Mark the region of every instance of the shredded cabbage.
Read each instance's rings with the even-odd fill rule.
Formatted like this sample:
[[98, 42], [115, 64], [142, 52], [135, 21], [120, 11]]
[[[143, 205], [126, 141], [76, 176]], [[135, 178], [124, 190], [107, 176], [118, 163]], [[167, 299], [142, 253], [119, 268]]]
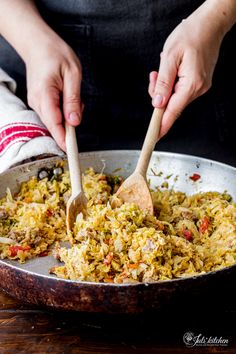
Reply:
[[[35, 177], [22, 184], [19, 193], [13, 197], [8, 189], [5, 197], [0, 200], [0, 258], [16, 259], [22, 262], [29, 258], [45, 255], [52, 249], [55, 257], [61, 261], [63, 265], [54, 267], [49, 271], [59, 277], [74, 280], [100, 282], [128, 283], [133, 282], [149, 282], [196, 275], [236, 264], [236, 205], [231, 200], [229, 195], [216, 192], [199, 193], [192, 196], [188, 196], [181, 192], [160, 188], [152, 192], [155, 211], [155, 216], [139, 209], [136, 205], [114, 201], [113, 194], [121, 182], [121, 178], [109, 176], [96, 172], [90, 167], [83, 176], [83, 185], [88, 202], [87, 215], [78, 215], [72, 234], [68, 237], [66, 233], [65, 216], [66, 204], [71, 192], [68, 172], [64, 172], [59, 178], [53, 180], [46, 178], [39, 180]], [[60, 245], [60, 241], [69, 241], [71, 245], [70, 249]]]

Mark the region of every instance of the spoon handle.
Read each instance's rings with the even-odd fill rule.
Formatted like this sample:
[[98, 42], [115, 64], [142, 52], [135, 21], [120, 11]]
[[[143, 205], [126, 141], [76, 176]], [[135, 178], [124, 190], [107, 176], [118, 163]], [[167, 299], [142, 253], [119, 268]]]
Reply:
[[75, 128], [65, 122], [66, 138], [66, 145], [68, 162], [71, 182], [72, 194], [74, 196], [78, 195], [82, 192], [81, 172], [79, 160], [79, 155], [77, 141], [76, 137]]
[[160, 129], [162, 117], [164, 112], [164, 108], [155, 108], [152, 115], [146, 135], [142, 148], [138, 162], [136, 167], [135, 172], [139, 173], [144, 177], [146, 178], [146, 175], [148, 167], [151, 157], [153, 151], [158, 140]]

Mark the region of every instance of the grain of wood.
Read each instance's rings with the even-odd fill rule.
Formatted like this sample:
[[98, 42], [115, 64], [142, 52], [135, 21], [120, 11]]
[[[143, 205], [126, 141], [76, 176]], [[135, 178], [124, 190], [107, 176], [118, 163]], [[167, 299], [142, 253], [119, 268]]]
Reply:
[[67, 354], [110, 353], [114, 354], [123, 353], [128, 354], [139, 353], [152, 354], [156, 353], [173, 354], [201, 353], [201, 348], [187, 348], [182, 341], [183, 334], [188, 330], [207, 335], [229, 338], [229, 347], [204, 347], [204, 353], [213, 353], [236, 354], [236, 307], [231, 311], [220, 311], [220, 307], [216, 312], [198, 311], [190, 310], [188, 305], [186, 311], [173, 313], [163, 313], [147, 315], [99, 315], [49, 311], [38, 307], [29, 307], [0, 292], [0, 354], [40, 353]]

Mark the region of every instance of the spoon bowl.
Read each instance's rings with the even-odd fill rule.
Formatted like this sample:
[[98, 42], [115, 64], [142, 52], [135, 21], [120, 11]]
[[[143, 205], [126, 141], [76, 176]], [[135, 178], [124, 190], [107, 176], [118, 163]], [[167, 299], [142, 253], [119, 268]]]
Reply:
[[155, 108], [153, 112], [146, 136], [143, 145], [137, 165], [135, 170], [122, 184], [117, 191], [115, 195], [119, 198], [128, 203], [134, 203], [138, 205], [142, 210], [148, 210], [152, 215], [154, 211], [153, 207], [153, 203], [150, 191], [146, 177], [146, 175], [151, 156], [157, 142], [159, 135], [162, 117], [164, 112], [164, 109]]

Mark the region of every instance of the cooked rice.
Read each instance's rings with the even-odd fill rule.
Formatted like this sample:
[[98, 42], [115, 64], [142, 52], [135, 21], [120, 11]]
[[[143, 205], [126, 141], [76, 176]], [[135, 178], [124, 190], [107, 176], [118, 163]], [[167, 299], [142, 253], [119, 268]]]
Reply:
[[141, 210], [136, 205], [114, 201], [113, 193], [120, 182], [120, 178], [106, 176], [89, 169], [83, 177], [83, 182], [85, 193], [88, 199], [88, 207], [86, 216], [78, 215], [73, 232], [68, 239], [72, 243], [70, 248], [60, 246], [60, 241], [68, 241], [65, 222], [65, 208], [70, 192], [69, 173], [65, 172], [57, 179], [50, 180], [46, 178], [39, 180], [35, 177], [23, 183], [19, 193], [13, 197], [9, 189], [0, 203], [0, 258], [16, 259], [23, 263], [28, 258], [47, 255], [52, 248], [54, 256], [62, 262], [61, 266], [55, 266], [50, 272], [67, 279], [86, 281], [123, 283], [128, 282], [148, 282], [190, 276], [215, 270], [235, 264], [236, 260], [236, 204], [232, 202], [229, 195], [216, 192], [200, 193], [190, 196], [171, 190], [158, 189], [152, 193], [155, 207], [155, 217]]

